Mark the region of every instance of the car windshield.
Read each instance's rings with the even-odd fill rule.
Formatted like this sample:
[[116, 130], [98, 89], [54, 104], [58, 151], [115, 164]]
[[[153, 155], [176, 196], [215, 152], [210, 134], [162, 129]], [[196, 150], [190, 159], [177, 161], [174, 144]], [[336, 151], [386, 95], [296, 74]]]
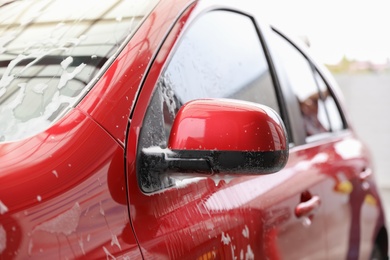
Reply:
[[44, 130], [66, 113], [69, 109], [77, 104], [90, 87], [92, 81], [102, 69], [106, 67], [125, 42], [140, 24], [142, 20], [152, 9], [156, 4], [158, 0], [110, 0], [106, 1], [86, 0], [27, 0], [19, 1], [0, 2], [0, 142], [18, 140]]

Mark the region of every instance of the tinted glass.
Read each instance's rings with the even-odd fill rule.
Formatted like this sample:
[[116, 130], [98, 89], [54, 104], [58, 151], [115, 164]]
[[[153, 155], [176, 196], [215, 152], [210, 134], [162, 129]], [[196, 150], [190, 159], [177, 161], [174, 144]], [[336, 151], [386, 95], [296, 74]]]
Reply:
[[148, 1], [126, 0], [122, 1], [66, 0], [49, 1], [45, 0], [39, 1], [16, 1], [0, 6], [0, 141], [9, 141], [19, 139], [44, 130], [68, 110], [75, 105], [86, 92], [90, 81], [97, 75], [100, 70], [118, 50], [124, 41], [135, 29], [146, 14], [150, 11], [157, 1]]
[[278, 34], [275, 33], [274, 43], [278, 49], [278, 56], [284, 66], [291, 86], [298, 101], [305, 126], [306, 134], [307, 136], [311, 136], [330, 131], [330, 127], [324, 103], [321, 97], [313, 72], [313, 68], [307, 59], [289, 42]]
[[164, 75], [164, 79], [174, 91], [177, 98], [183, 103], [193, 99], [208, 97], [220, 97], [247, 100], [267, 105], [279, 112], [278, 105], [267, 64], [256, 29], [250, 18], [235, 13], [225, 12], [213, 12], [205, 15], [193, 24], [183, 38]]
[[331, 127], [332, 131], [339, 131], [343, 129], [344, 129], [344, 125], [343, 120], [341, 114], [334, 97], [329, 89], [329, 88], [323, 79], [317, 71], [315, 71], [315, 77], [317, 81], [320, 90], [321, 96], [324, 101], [325, 106], [328, 114]]
[[[140, 137], [140, 148], [155, 146], [165, 148], [173, 120], [178, 110], [184, 103], [194, 99], [205, 98], [227, 98], [238, 99], [255, 102], [269, 106], [275, 110], [279, 111], [276, 95], [269, 71], [268, 66], [256, 28], [250, 18], [239, 14], [225, 11], [214, 11], [204, 15], [194, 22], [184, 34], [169, 63], [158, 82], [146, 114]], [[139, 176], [140, 184], [144, 191], [149, 192], [174, 184], [172, 180], [154, 173], [144, 173]]]

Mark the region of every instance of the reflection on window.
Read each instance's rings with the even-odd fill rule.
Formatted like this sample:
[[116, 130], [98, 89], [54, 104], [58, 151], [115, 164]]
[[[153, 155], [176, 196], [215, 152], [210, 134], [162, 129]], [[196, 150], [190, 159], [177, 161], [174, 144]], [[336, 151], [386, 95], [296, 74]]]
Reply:
[[329, 118], [330, 123], [332, 131], [339, 131], [343, 129], [344, 129], [344, 125], [343, 120], [337, 105], [334, 98], [328, 88], [328, 87], [320, 75], [316, 70], [315, 72], [315, 77], [317, 81], [320, 91], [322, 98], [324, 101]]
[[183, 38], [164, 75], [168, 82], [172, 84], [172, 88], [180, 101], [184, 103], [190, 100], [207, 97], [229, 98], [245, 100], [267, 105], [279, 112], [277, 100], [264, 54], [256, 29], [252, 21], [248, 17], [234, 13], [221, 11], [208, 13], [203, 16], [193, 24]]
[[299, 103], [301, 112], [302, 115], [307, 136], [311, 136], [330, 131], [330, 126], [324, 103], [319, 92], [318, 87], [313, 74], [313, 69], [307, 59], [290, 43], [279, 35], [275, 33], [274, 42], [277, 46], [278, 50], [278, 54], [285, 68], [289, 81]]
[[78, 102], [87, 90], [86, 86], [97, 74], [103, 66], [118, 49], [129, 34], [133, 32], [141, 20], [154, 6], [156, 1], [120, 0], [115, 1], [73, 0], [58, 0], [56, 1], [15, 1], [0, 7], [0, 141], [7, 141], [19, 139], [43, 130]]

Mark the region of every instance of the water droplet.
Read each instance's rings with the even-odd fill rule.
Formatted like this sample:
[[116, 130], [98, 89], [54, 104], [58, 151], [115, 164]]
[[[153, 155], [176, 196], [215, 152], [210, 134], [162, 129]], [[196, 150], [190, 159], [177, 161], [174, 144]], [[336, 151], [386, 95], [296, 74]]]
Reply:
[[103, 248], [102, 246], [103, 250], [106, 254], [106, 259], [116, 259], [108, 250], [107, 248], [103, 246]]
[[370, 184], [366, 181], [365, 180], [362, 184], [362, 189], [366, 191], [369, 190], [370, 186]]
[[2, 215], [6, 213], [7, 211], [8, 213], [8, 208], [0, 199], [0, 214]]
[[100, 214], [103, 216], [105, 216], [105, 213], [101, 203], [100, 201]]
[[311, 226], [312, 222], [310, 218], [308, 217], [304, 217], [302, 220], [302, 222], [303, 226], [307, 227]]
[[116, 235], [112, 234], [111, 246], [116, 245], [121, 251], [121, 246], [118, 239]]
[[28, 254], [30, 257], [32, 252], [33, 246], [33, 242], [31, 238], [30, 238], [28, 246]]

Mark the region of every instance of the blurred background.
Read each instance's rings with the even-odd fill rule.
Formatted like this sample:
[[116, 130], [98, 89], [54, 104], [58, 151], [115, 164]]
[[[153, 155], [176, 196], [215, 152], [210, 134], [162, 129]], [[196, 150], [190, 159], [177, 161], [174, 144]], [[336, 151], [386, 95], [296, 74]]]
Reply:
[[275, 0], [264, 3], [267, 7], [266, 20], [291, 34], [309, 40], [311, 52], [317, 59], [328, 67], [337, 81], [344, 96], [344, 100], [354, 127], [358, 135], [368, 146], [371, 151], [375, 167], [376, 179], [381, 191], [387, 213], [388, 222], [390, 223], [390, 159], [389, 155], [390, 139], [390, 21], [389, 9], [390, 0], [297, 0], [293, 1], [283, 0]]

